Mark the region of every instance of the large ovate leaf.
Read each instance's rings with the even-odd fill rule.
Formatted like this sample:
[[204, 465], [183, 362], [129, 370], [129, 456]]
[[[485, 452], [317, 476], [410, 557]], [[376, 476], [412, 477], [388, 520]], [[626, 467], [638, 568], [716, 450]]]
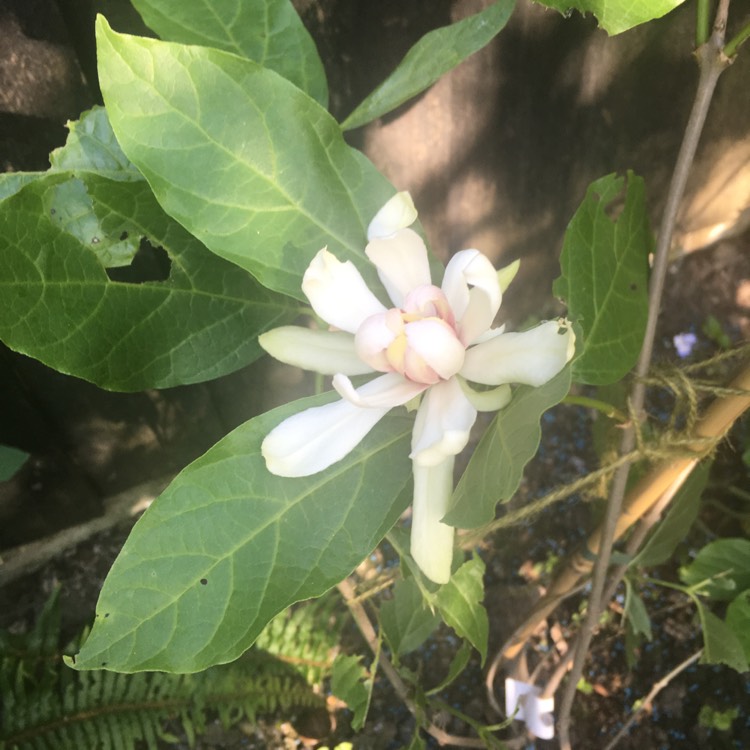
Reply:
[[485, 570], [484, 562], [478, 556], [462, 565], [452, 576], [449, 582], [439, 588], [434, 598], [434, 602], [446, 623], [454, 629], [459, 636], [470, 642], [479, 653], [483, 664], [486, 658], [489, 629], [488, 617], [482, 602], [484, 598], [484, 586], [483, 577]]
[[748, 662], [742, 644], [731, 628], [715, 615], [706, 606], [696, 601], [704, 643], [704, 653], [701, 659], [701, 663], [710, 664], [724, 664], [741, 673], [748, 671]]
[[669, 511], [666, 516], [658, 525], [642, 549], [634, 559], [632, 565], [649, 567], [662, 564], [670, 558], [680, 542], [684, 541], [699, 512], [701, 496], [707, 484], [712, 462], [708, 459], [695, 468], [671, 502]]
[[562, 275], [554, 282], [553, 291], [567, 303], [570, 317], [580, 325], [583, 331], [583, 342], [573, 366], [573, 381], [601, 385], [612, 383], [622, 378], [635, 364], [641, 349], [648, 312], [648, 257], [654, 246], [645, 208], [645, 188], [641, 178], [629, 173], [627, 179], [611, 175], [598, 179], [589, 186], [586, 196], [567, 228], [560, 260]]
[[0, 444], [0, 483], [4, 482], [12, 478], [28, 459], [30, 454], [11, 446]]
[[[163, 208], [215, 253], [247, 269], [267, 287], [303, 299], [300, 280], [311, 259], [325, 245], [341, 260], [362, 259], [367, 225], [394, 189], [361, 154], [346, 144], [336, 123], [325, 110], [280, 75], [252, 62], [215, 49], [185, 46], [113, 33], [101, 16], [97, 28], [100, 82], [112, 125], [122, 149], [146, 177]], [[374, 267], [360, 266], [367, 281], [377, 282]]]
[[[286, 300], [266, 290], [241, 269], [213, 255], [161, 210], [145, 182], [113, 182], [88, 173], [82, 182], [64, 172], [40, 177], [4, 201], [0, 219], [0, 338], [11, 348], [35, 358], [60, 371], [83, 378], [109, 389], [128, 391], [198, 382], [224, 375], [254, 360], [260, 353], [257, 334], [294, 316]], [[98, 249], [124, 239], [144, 238], [167, 253], [170, 265], [166, 280], [126, 283], [111, 280], [105, 269], [106, 257], [98, 256]], [[97, 233], [85, 242], [68, 232], [58, 220], [62, 185], [77, 184], [76, 195], [82, 190], [97, 212]]]
[[700, 592], [714, 599], [727, 600], [735, 598], [738, 594], [750, 587], [750, 540], [742, 538], [728, 538], [714, 541], [708, 544], [699, 551], [692, 563], [680, 569], [680, 577], [686, 585], [691, 586], [705, 582]]
[[541, 437], [540, 418], [545, 411], [561, 401], [567, 394], [570, 387], [570, 367], [568, 366], [544, 386], [537, 388], [522, 386], [517, 389], [509, 405], [498, 413], [473, 453], [468, 465], [455, 490], [445, 522], [460, 528], [474, 528], [490, 522], [495, 516], [495, 507], [499, 501], [508, 500], [515, 492], [522, 478], [524, 468], [536, 453]]
[[396, 69], [346, 118], [341, 127], [345, 130], [359, 127], [391, 111], [406, 101], [428, 88], [444, 74], [489, 43], [505, 26], [515, 8], [515, 0], [499, 0], [479, 13], [450, 25], [427, 33], [411, 48]]
[[98, 604], [94, 628], [74, 662], [77, 669], [108, 669], [127, 672], [147, 670], [190, 672], [235, 659], [251, 645], [266, 623], [292, 603], [323, 594], [348, 574], [374, 547], [410, 503], [411, 463], [408, 457], [411, 419], [404, 415], [387, 415], [352, 453], [322, 473], [298, 479], [281, 478], [268, 473], [259, 449], [264, 436], [286, 416], [330, 399], [328, 395], [291, 403], [243, 424], [185, 469], [139, 520], [106, 579]]
[[324, 69], [314, 43], [290, 0], [174, 0], [133, 0], [133, 4], [149, 27], [165, 40], [175, 42], [213, 47], [245, 57], [279, 73], [322, 104], [327, 107], [328, 92]]
[[641, 24], [663, 16], [683, 3], [686, 0], [534, 0], [538, 3], [557, 10], [566, 15], [574, 8], [582, 13], [592, 13], [597, 19], [599, 25], [611, 35], [615, 35]]

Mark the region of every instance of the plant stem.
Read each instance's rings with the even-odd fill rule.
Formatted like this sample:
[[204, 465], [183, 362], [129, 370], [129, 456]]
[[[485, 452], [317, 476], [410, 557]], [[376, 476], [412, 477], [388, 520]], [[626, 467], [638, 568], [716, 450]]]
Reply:
[[648, 708], [653, 700], [672, 680], [698, 660], [703, 654], [702, 648], [681, 663], [661, 679], [654, 684], [648, 695], [640, 701], [638, 708], [634, 710], [627, 722], [621, 728], [604, 750], [612, 750], [627, 733], [632, 725], [636, 722], [641, 713]]
[[700, 47], [707, 42], [709, 36], [710, 22], [710, 4], [711, 0], [698, 0], [696, 10], [696, 48]]
[[584, 396], [574, 396], [568, 395], [563, 399], [562, 403], [572, 405], [576, 405], [597, 410], [604, 415], [620, 422], [626, 422], [628, 419], [627, 415], [608, 402], [593, 398]]
[[[636, 381], [631, 393], [631, 404], [634, 415], [642, 415], [645, 401], [645, 385], [641, 380], [650, 368], [657, 324], [668, 263], [669, 251], [678, 211], [716, 84], [720, 75], [729, 63], [723, 51], [729, 0], [720, 0], [711, 37], [698, 51], [700, 74], [696, 94], [670, 184], [658, 237], [649, 289], [649, 311], [642, 349], [636, 368]], [[571, 709], [588, 650], [602, 607], [602, 597], [614, 539], [631, 464], [626, 464], [615, 475], [611, 489], [598, 557], [595, 566], [587, 614], [580, 635], [571, 671], [562, 696], [558, 725], [561, 750], [570, 750], [569, 730]], [[632, 451], [636, 443], [636, 429], [632, 426], [625, 430], [620, 447], [621, 455]]]
[[747, 23], [740, 31], [740, 32], [727, 43], [724, 48], [724, 54], [729, 58], [733, 58], [736, 54], [739, 48], [750, 36], [750, 23]]

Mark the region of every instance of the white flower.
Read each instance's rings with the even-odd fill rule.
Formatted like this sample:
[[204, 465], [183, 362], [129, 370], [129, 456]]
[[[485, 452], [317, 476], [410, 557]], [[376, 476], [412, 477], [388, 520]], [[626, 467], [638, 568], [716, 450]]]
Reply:
[[[432, 284], [426, 247], [419, 235], [408, 227], [418, 215], [408, 193], [398, 193], [379, 211], [368, 228], [367, 257], [372, 261], [394, 307], [386, 308], [372, 293], [351, 261], [342, 263], [324, 248], [316, 255], [304, 275], [302, 288], [316, 313], [336, 331], [315, 331], [289, 325], [261, 335], [261, 346], [278, 360], [333, 376], [333, 384], [342, 400], [295, 414], [273, 429], [261, 446], [270, 472], [285, 477], [307, 476], [322, 471], [348, 454], [392, 407], [403, 405], [423, 393], [412, 434], [414, 485], [411, 554], [427, 577], [440, 584], [449, 581], [453, 550], [454, 528], [442, 522], [452, 494], [454, 457], [466, 446], [478, 410], [489, 411], [504, 407], [510, 399], [510, 382], [540, 386], [556, 375], [572, 357], [575, 340], [567, 320], [546, 322], [524, 333], [503, 333], [502, 328], [490, 328], [501, 303], [501, 287], [493, 264], [476, 249], [462, 250], [449, 261], [440, 288]], [[376, 372], [383, 373], [356, 389], [348, 377]], [[468, 380], [497, 388], [477, 392], [468, 385]]]

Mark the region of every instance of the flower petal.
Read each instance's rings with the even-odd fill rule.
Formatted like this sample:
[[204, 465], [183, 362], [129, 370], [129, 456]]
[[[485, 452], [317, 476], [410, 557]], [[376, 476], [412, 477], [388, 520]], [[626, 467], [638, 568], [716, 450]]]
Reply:
[[336, 332], [310, 329], [299, 326], [282, 326], [260, 335], [258, 341], [262, 348], [276, 359], [282, 362], [326, 375], [341, 373], [348, 375], [358, 375], [372, 372], [372, 368], [360, 359], [356, 352], [353, 335], [340, 331]]
[[468, 380], [489, 385], [500, 385], [506, 383], [520, 383], [535, 386], [543, 385], [555, 376], [573, 356], [575, 348], [575, 337], [571, 325], [566, 319], [544, 322], [533, 329], [519, 333], [506, 333], [468, 349], [460, 374]]
[[346, 401], [340, 400], [323, 406], [307, 409], [284, 420], [266, 436], [260, 449], [270, 473], [286, 477], [298, 477], [312, 475], [327, 468], [344, 457], [353, 450], [378, 421], [389, 411], [389, 407], [363, 409]]
[[407, 294], [417, 287], [431, 284], [429, 262], [425, 243], [417, 233], [405, 227], [386, 238], [376, 238], [370, 241], [365, 250], [367, 256], [377, 268], [379, 277], [396, 307], [402, 307]]
[[461, 251], [452, 257], [447, 266], [442, 285], [443, 290], [450, 303], [456, 317], [461, 338], [465, 345], [469, 345], [489, 329], [499, 309], [502, 296], [496, 270], [487, 257], [477, 250], [470, 249]]
[[417, 219], [417, 212], [412, 199], [408, 191], [402, 191], [393, 196], [377, 213], [368, 226], [367, 235], [368, 241], [378, 238], [383, 238], [393, 234], [399, 230], [411, 225]]
[[510, 401], [512, 397], [512, 392], [509, 384], [503, 384], [490, 390], [482, 391], [478, 391], [472, 388], [463, 377], [457, 375], [457, 379], [465, 396], [476, 410], [480, 412], [487, 412], [496, 411], [505, 407]]
[[428, 368], [436, 373], [443, 379], [448, 379], [461, 369], [465, 354], [465, 348], [456, 337], [454, 330], [447, 324], [438, 318], [427, 318], [405, 324], [405, 333], [408, 342], [405, 373], [409, 378], [422, 382], [433, 382], [422, 370]]
[[361, 408], [390, 408], [405, 404], [425, 390], [429, 386], [409, 381], [398, 374], [390, 373], [373, 379], [356, 390], [347, 376], [340, 374], [334, 375], [333, 384], [336, 391], [347, 401]]
[[441, 521], [447, 511], [453, 488], [453, 476], [454, 456], [449, 456], [434, 466], [424, 466], [415, 462], [413, 466], [414, 478], [414, 490], [411, 535], [411, 554], [424, 574], [435, 583], [444, 584], [450, 580], [453, 551], [454, 528]]
[[419, 408], [412, 435], [412, 452], [410, 456], [415, 462], [423, 466], [433, 466], [442, 462], [445, 458], [458, 454], [467, 444], [471, 427], [476, 419], [477, 412], [465, 396], [456, 378], [436, 384], [428, 390]]
[[350, 333], [355, 333], [363, 321], [370, 316], [382, 312], [386, 309], [369, 289], [358, 271], [350, 261], [341, 262], [325, 248], [317, 253], [303, 276], [302, 289], [317, 314], [330, 325]]

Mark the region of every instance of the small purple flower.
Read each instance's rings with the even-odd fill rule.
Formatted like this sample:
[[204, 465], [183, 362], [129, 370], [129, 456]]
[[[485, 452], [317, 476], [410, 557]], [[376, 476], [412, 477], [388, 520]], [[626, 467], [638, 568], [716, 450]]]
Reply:
[[676, 334], [673, 338], [673, 342], [677, 353], [680, 358], [684, 358], [689, 357], [697, 341], [697, 337], [693, 332]]

